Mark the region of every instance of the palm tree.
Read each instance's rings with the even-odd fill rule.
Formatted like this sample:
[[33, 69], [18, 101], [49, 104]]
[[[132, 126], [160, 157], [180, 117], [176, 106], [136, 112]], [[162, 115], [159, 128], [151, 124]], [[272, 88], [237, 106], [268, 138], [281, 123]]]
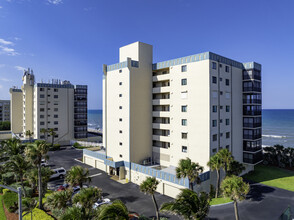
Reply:
[[71, 190], [65, 190], [63, 191], [57, 191], [52, 194], [51, 195], [47, 197], [46, 203], [46, 207], [47, 207], [52, 210], [55, 209], [63, 209], [67, 208], [68, 203], [72, 200], [71, 199], [73, 191]]
[[90, 217], [93, 207], [94, 203], [98, 201], [98, 199], [101, 199], [102, 190], [96, 187], [90, 187], [88, 188], [83, 188], [78, 194], [74, 195], [73, 199], [73, 203], [80, 207], [84, 217], [86, 217], [83, 219], [87, 219]]
[[31, 139], [34, 133], [35, 132], [31, 132], [30, 130], [27, 130], [25, 133], [25, 135], [29, 137], [30, 143], [31, 141]]
[[209, 204], [210, 200], [208, 194], [204, 192], [197, 193], [188, 189], [182, 189], [180, 194], [178, 195], [174, 201], [166, 203], [164, 203], [161, 207], [160, 211], [164, 212], [168, 212], [168, 213], [181, 216], [185, 219], [201, 220], [205, 218], [208, 214], [210, 206]]
[[19, 154], [23, 154], [25, 146], [20, 143], [22, 142], [18, 139], [14, 138], [6, 140], [5, 140], [1, 142], [1, 147], [0, 152], [1, 162], [3, 162], [9, 160], [11, 156], [13, 156]]
[[228, 171], [227, 172], [227, 176], [231, 176], [234, 175], [239, 176], [245, 169], [244, 165], [243, 164], [238, 162], [238, 161], [233, 160], [233, 161], [230, 162]]
[[120, 200], [116, 200], [111, 204], [107, 205], [103, 205], [100, 210], [100, 212], [98, 218], [100, 220], [106, 220], [110, 219], [117, 220], [129, 220], [129, 212], [127, 208], [124, 203]]
[[50, 134], [52, 138], [52, 142], [51, 143], [53, 148], [54, 142], [54, 138], [56, 134], [56, 133], [53, 128], [52, 128], [48, 130], [49, 135]]
[[89, 176], [89, 170], [82, 167], [78, 165], [79, 166], [74, 166], [67, 172], [65, 180], [66, 180], [66, 182], [73, 186], [74, 185], [79, 185], [81, 189], [83, 187], [83, 183], [87, 182], [91, 182], [91, 178]]
[[179, 178], [188, 178], [190, 186], [190, 189], [193, 190], [193, 186], [195, 182], [195, 180], [198, 185], [201, 181], [199, 175], [199, 174], [203, 172], [203, 167], [198, 164], [200, 163], [195, 163], [190, 161], [192, 160], [189, 158], [185, 158], [187, 159], [182, 159], [180, 160], [177, 168], [176, 169], [176, 177]]
[[46, 133], [49, 131], [47, 129], [43, 128], [41, 128], [40, 131], [44, 136], [44, 139], [46, 139]]
[[150, 194], [152, 198], [154, 205], [156, 213], [157, 220], [159, 220], [159, 214], [157, 202], [156, 202], [154, 194], [156, 192], [157, 186], [159, 183], [159, 181], [154, 177], [147, 177], [140, 185], [140, 190], [144, 193], [146, 194]]
[[81, 208], [76, 206], [71, 206], [73, 207], [70, 207], [66, 209], [64, 214], [58, 219], [62, 220], [78, 220], [85, 219], [83, 215], [82, 210]]
[[223, 191], [223, 195], [233, 200], [234, 202], [235, 216], [236, 220], [238, 220], [239, 219], [237, 202], [240, 201], [244, 200], [250, 189], [250, 185], [249, 184], [244, 182], [242, 177], [238, 177], [233, 175], [234, 176], [226, 177], [222, 182], [221, 187]]
[[34, 199], [26, 199], [22, 201], [23, 209], [23, 211], [27, 212], [23, 214], [23, 217], [28, 214], [31, 214], [31, 220], [32, 220], [32, 215], [33, 209], [35, 209], [37, 205], [37, 201]]
[[24, 157], [20, 154], [19, 154], [12, 156], [9, 161], [5, 164], [6, 169], [9, 171], [14, 172], [16, 179], [19, 179], [21, 183], [21, 186], [23, 190], [24, 195], [26, 198], [26, 191], [24, 187], [23, 179], [26, 171], [30, 169], [31, 168], [31, 164], [26, 161]]
[[39, 190], [38, 188], [39, 196], [39, 209], [43, 209], [42, 200], [43, 195], [42, 188], [42, 183], [41, 166], [41, 162], [43, 158], [46, 159], [50, 158], [47, 155], [47, 154], [49, 150], [48, 146], [45, 141], [36, 141], [35, 144], [31, 145], [28, 145], [26, 149], [25, 148], [25, 153], [31, 163], [38, 168], [38, 184]]
[[221, 159], [219, 155], [220, 154], [215, 154], [215, 155], [211, 157], [209, 162], [207, 164], [213, 172], [213, 170], [216, 170], [217, 176], [216, 191], [215, 198], [217, 198], [219, 193], [220, 177], [220, 170], [223, 166], [222, 160]]
[[222, 149], [216, 154], [220, 154], [219, 155], [222, 161], [224, 170], [225, 171], [225, 175], [227, 175], [228, 167], [230, 164], [230, 162], [234, 160], [231, 152], [227, 149]]

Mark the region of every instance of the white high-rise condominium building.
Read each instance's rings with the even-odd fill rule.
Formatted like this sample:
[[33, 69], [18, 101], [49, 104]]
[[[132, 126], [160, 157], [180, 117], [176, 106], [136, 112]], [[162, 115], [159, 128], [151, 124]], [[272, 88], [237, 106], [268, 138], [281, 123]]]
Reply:
[[179, 180], [175, 178], [175, 169], [180, 159], [189, 157], [193, 162], [197, 162], [204, 167], [204, 172], [201, 176], [202, 182], [200, 188], [208, 189], [210, 184], [214, 184], [215, 173], [211, 173], [207, 163], [212, 156], [221, 149], [226, 148], [230, 150], [236, 160], [245, 164], [247, 171], [252, 170], [254, 166], [262, 160], [261, 141], [261, 65], [254, 62], [248, 63], [241, 63], [210, 52], [202, 53], [157, 63], [153, 63], [153, 55], [152, 46], [141, 42], [137, 42], [120, 48], [119, 63], [111, 65], [104, 65], [103, 94], [103, 144], [105, 148], [105, 157], [88, 151], [84, 151], [84, 158], [85, 162], [138, 184], [144, 180], [146, 176], [155, 176], [161, 181], [157, 191], [175, 197], [179, 188], [188, 187], [187, 180]]
[[33, 132], [33, 138], [38, 139], [45, 139], [49, 141], [51, 140], [50, 134], [41, 132], [44, 128], [45, 130], [54, 129], [56, 134], [54, 138], [56, 143], [66, 144], [69, 141], [75, 138], [87, 138], [87, 86], [83, 85], [73, 85], [68, 81], [52, 80], [52, 83], [35, 83], [35, 77], [32, 71], [29, 69], [23, 74], [23, 85], [21, 89], [14, 88], [10, 89], [11, 97], [11, 129], [14, 134], [20, 134], [24, 137], [27, 130]]
[[0, 100], [0, 122], [3, 121], [10, 121], [10, 100]]

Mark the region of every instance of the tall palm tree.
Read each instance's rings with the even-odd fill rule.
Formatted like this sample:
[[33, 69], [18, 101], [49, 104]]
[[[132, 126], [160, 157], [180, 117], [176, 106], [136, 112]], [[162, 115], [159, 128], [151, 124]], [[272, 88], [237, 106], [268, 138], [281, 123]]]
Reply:
[[25, 146], [20, 143], [22, 142], [18, 139], [14, 138], [6, 140], [5, 140], [1, 142], [0, 154], [0, 158], [1, 162], [3, 162], [9, 160], [10, 158], [11, 157], [18, 154], [23, 154]]
[[51, 138], [52, 142], [51, 143], [53, 147], [54, 143], [54, 138], [56, 134], [56, 133], [53, 128], [52, 128], [48, 130], [48, 132], [51, 136], [52, 140]]
[[74, 166], [67, 172], [65, 180], [68, 183], [73, 186], [74, 185], [79, 185], [81, 189], [83, 187], [83, 183], [87, 182], [91, 182], [91, 178], [89, 176], [89, 170], [82, 167], [78, 165], [79, 166]]
[[93, 208], [94, 203], [98, 201], [98, 199], [101, 199], [102, 190], [96, 187], [90, 187], [88, 188], [83, 188], [78, 194], [74, 195], [73, 199], [73, 203], [76, 204], [82, 208], [82, 210], [81, 208], [84, 217], [86, 217], [83, 219], [87, 219], [90, 218], [91, 212]]
[[172, 214], [181, 216], [185, 219], [201, 220], [205, 218], [208, 214], [210, 206], [209, 203], [210, 201], [208, 193], [202, 192], [198, 194], [195, 192], [188, 189], [182, 189], [180, 194], [177, 196], [175, 200], [171, 202], [165, 203], [162, 205], [160, 211], [165, 212]]
[[37, 205], [37, 201], [34, 199], [24, 199], [26, 200], [22, 200], [23, 211], [27, 212], [23, 214], [23, 217], [28, 214], [31, 214], [31, 220], [33, 219], [32, 216], [33, 216], [32, 214], [34, 207], [35, 209]]
[[229, 168], [227, 172], [227, 176], [231, 176], [234, 175], [239, 176], [245, 169], [244, 165], [243, 164], [238, 162], [238, 161], [233, 160], [233, 161], [230, 162]]
[[215, 198], [217, 198], [219, 193], [220, 177], [220, 170], [223, 166], [222, 160], [221, 159], [219, 155], [220, 154], [216, 154], [212, 156], [207, 164], [213, 172], [213, 170], [216, 170], [217, 175], [216, 190]]
[[227, 149], [222, 149], [216, 154], [220, 154], [219, 155], [222, 161], [224, 170], [225, 171], [225, 175], [227, 175], [228, 167], [230, 165], [231, 161], [233, 161], [234, 160], [231, 152]]
[[39, 190], [38, 188], [39, 196], [39, 209], [43, 209], [42, 199], [43, 195], [42, 188], [42, 183], [41, 166], [41, 162], [43, 158], [48, 160], [48, 158], [49, 158], [47, 154], [49, 150], [49, 148], [45, 141], [36, 141], [35, 144], [31, 145], [28, 145], [26, 149], [25, 148], [25, 153], [27, 157], [32, 164], [37, 167], [38, 171], [38, 184]]
[[81, 207], [73, 206], [68, 208], [67, 208], [64, 213], [59, 219], [62, 220], [78, 220], [85, 219], [82, 212], [82, 208]]
[[31, 132], [30, 130], [27, 130], [25, 133], [25, 135], [29, 137], [30, 143], [32, 138], [32, 137], [34, 133], [35, 132]]
[[140, 189], [143, 193], [148, 194], [150, 194], [152, 198], [154, 205], [156, 213], [157, 220], [159, 220], [159, 216], [158, 205], [155, 198], [154, 194], [156, 191], [157, 187], [159, 183], [159, 181], [154, 177], [147, 177], [140, 185]]
[[46, 139], [46, 133], [49, 131], [47, 129], [43, 128], [40, 129], [40, 134], [41, 132], [44, 136], [44, 139]]
[[63, 209], [67, 208], [68, 203], [72, 200], [71, 199], [73, 191], [71, 190], [65, 190], [63, 191], [57, 191], [52, 194], [51, 195], [47, 197], [46, 202], [46, 207], [47, 207], [52, 210], [55, 209]]
[[200, 163], [196, 163], [192, 162], [190, 158], [185, 158], [187, 159], [181, 159], [178, 164], [178, 166], [176, 169], [176, 177], [179, 178], [188, 178], [190, 186], [189, 188], [192, 190], [193, 190], [193, 186], [195, 182], [195, 180], [198, 185], [201, 181], [199, 175], [199, 174], [203, 172], [203, 167], [198, 164]]
[[100, 210], [100, 212], [98, 218], [100, 220], [106, 220], [110, 219], [117, 220], [129, 220], [129, 212], [127, 208], [124, 203], [120, 200], [116, 200], [111, 204], [107, 205], [103, 205]]
[[223, 191], [223, 195], [233, 200], [234, 202], [235, 216], [236, 220], [238, 220], [239, 219], [238, 208], [237, 202], [240, 201], [244, 200], [250, 189], [250, 185], [249, 184], [244, 182], [242, 178], [243, 177], [239, 177], [232, 175], [234, 176], [226, 177], [222, 182], [221, 187]]
[[24, 195], [26, 198], [26, 191], [24, 187], [23, 179], [26, 171], [30, 169], [31, 168], [31, 164], [26, 161], [24, 157], [20, 154], [19, 154], [12, 156], [8, 162], [4, 165], [8, 172], [9, 171], [14, 172], [16, 179], [19, 179], [21, 183], [21, 186], [23, 190]]

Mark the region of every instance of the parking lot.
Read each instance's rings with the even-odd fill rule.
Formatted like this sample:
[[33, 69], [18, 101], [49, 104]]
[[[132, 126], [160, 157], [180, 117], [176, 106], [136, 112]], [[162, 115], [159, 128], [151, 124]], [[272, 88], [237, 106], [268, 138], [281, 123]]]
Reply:
[[[89, 185], [97, 186], [102, 189], [103, 195], [106, 198], [108, 198], [112, 201], [116, 199], [119, 199], [123, 201], [131, 212], [136, 212], [141, 215], [149, 217], [155, 217], [154, 206], [150, 195], [146, 195], [140, 191], [139, 186], [132, 183], [122, 184], [116, 181], [112, 180], [108, 174], [102, 171], [82, 163], [76, 159], [82, 159], [82, 150], [77, 150], [70, 147], [57, 151], [52, 151], [48, 154], [50, 158], [48, 161], [49, 166], [53, 169], [57, 168], [62, 167], [68, 170], [73, 166], [78, 165], [89, 169], [92, 181]], [[167, 202], [172, 200], [172, 198], [156, 193], [155, 196], [159, 206], [163, 203]], [[62, 179], [57, 179], [49, 182], [48, 187], [51, 189], [56, 189], [59, 185], [63, 184], [64, 180]], [[180, 219], [175, 216], [170, 216], [166, 215], [170, 219]]]

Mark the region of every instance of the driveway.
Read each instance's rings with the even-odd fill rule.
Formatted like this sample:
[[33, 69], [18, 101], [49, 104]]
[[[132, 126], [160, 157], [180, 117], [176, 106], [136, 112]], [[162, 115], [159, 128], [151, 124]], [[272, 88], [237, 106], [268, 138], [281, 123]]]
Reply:
[[[136, 212], [142, 215], [149, 217], [155, 217], [154, 205], [152, 201], [151, 196], [145, 194], [141, 192], [138, 185], [132, 183], [122, 184], [116, 181], [112, 180], [108, 174], [102, 171], [82, 163], [74, 159], [82, 158], [82, 150], [78, 150], [68, 147], [58, 151], [52, 151], [48, 154], [50, 158], [48, 161], [49, 166], [53, 169], [56, 168], [63, 167], [68, 171], [72, 166], [79, 165], [89, 169], [92, 177], [92, 181], [89, 185], [97, 186], [102, 189], [103, 196], [108, 198], [112, 201], [116, 199], [119, 199], [123, 201], [131, 212]], [[167, 196], [156, 193], [155, 196], [159, 206], [163, 203], [166, 202], [172, 201], [173, 199]], [[52, 188], [52, 189], [59, 185], [63, 184], [63, 180], [54, 180], [49, 182], [48, 186]], [[166, 215], [169, 219], [174, 220], [180, 219], [176, 216], [170, 216]]]

